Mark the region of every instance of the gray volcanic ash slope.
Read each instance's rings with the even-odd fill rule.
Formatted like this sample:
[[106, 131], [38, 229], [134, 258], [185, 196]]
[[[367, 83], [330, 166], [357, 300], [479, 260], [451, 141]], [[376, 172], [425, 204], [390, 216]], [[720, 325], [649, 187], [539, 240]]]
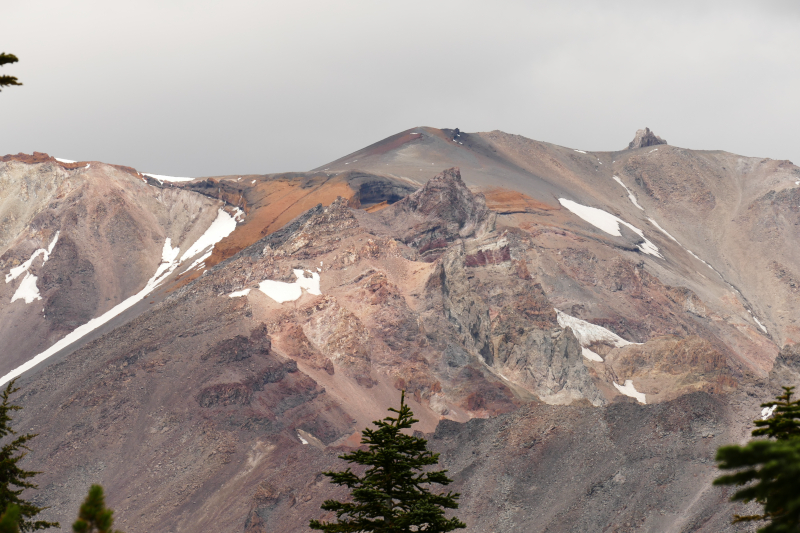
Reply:
[[[153, 288], [103, 331], [87, 336], [22, 376], [19, 425], [40, 433], [25, 463], [41, 471], [37, 501], [50, 507], [46, 516], [68, 525], [89, 483], [102, 482], [123, 531], [304, 531], [324, 499], [341, 495], [318, 472], [340, 466], [336, 456], [359, 443], [359, 431], [397, 401], [399, 388], [408, 390], [414, 411], [463, 495], [460, 514], [475, 531], [735, 531], [725, 490], [711, 487], [716, 447], [747, 438], [750, 422], [779, 385], [797, 382], [796, 226], [800, 221], [800, 169], [789, 163], [657, 145], [611, 153], [587, 153], [504, 134], [414, 128], [309, 173], [219, 177], [182, 183], [158, 182], [131, 170], [94, 163], [71, 168], [44, 156], [4, 158], [0, 178], [17, 188], [4, 188], [2, 273], [29, 272], [42, 300], [13, 299], [25, 274], [9, 279], [2, 293], [2, 338], [36, 337], [8, 344], [2, 363], [11, 369], [114, 305], [112, 298], [54, 328], [47, 320], [61, 291], [98, 299], [114, 286], [119, 300]], [[199, 243], [224, 215], [237, 221], [213, 239]], [[183, 263], [165, 256], [167, 236], [181, 254], [198, 251]], [[121, 270], [110, 250], [128, 254], [134, 275]], [[96, 215], [112, 206], [116, 217]]]

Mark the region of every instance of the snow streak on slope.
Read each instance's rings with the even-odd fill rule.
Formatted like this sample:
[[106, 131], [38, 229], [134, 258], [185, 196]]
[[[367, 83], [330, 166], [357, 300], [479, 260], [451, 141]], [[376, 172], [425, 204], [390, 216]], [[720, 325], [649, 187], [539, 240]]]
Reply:
[[147, 173], [141, 173], [142, 175], [153, 178], [161, 182], [165, 181], [172, 182], [182, 182], [191, 181], [195, 178], [185, 177], [177, 177]]
[[[704, 264], [718, 275], [722, 281], [728, 285], [731, 289], [741, 296], [741, 292], [735, 287], [725, 280], [721, 273], [708, 263], [699, 257], [690, 250], [684, 246], [676, 239], [659, 225], [656, 221], [651, 218], [648, 218], [649, 222], [664, 234], [683, 248], [688, 253], [693, 257]], [[750, 309], [746, 309], [751, 316], [756, 324], [764, 333], [768, 333], [767, 329], [757, 318]]]
[[635, 196], [622, 181], [618, 176], [613, 176], [613, 179], [619, 183], [626, 191], [631, 202], [638, 208], [644, 212], [644, 209], [638, 202]]
[[618, 391], [623, 394], [627, 396], [635, 398], [638, 401], [643, 404], [646, 404], [646, 395], [637, 391], [633, 384], [632, 380], [626, 380], [623, 386], [621, 386], [615, 382], [612, 383]]
[[559, 198], [559, 202], [570, 211], [599, 229], [613, 236], [622, 236], [618, 224], [622, 224], [630, 229], [645, 241], [637, 246], [641, 252], [663, 258], [659, 251], [658, 247], [646, 238], [642, 230], [603, 210], [583, 205], [573, 201], [562, 198]]
[[[192, 257], [206, 248], [212, 249], [217, 242], [231, 233], [235, 227], [237, 222], [220, 208], [217, 218], [201, 237], [179, 260], [178, 256], [180, 251], [179, 247], [172, 248], [170, 238], [166, 238], [162, 252], [162, 260], [156, 271], [141, 291], [125, 300], [102, 315], [93, 319], [77, 328], [46, 350], [4, 376], [0, 380], [1, 385], [20, 375], [109, 321], [142, 300], [164, 281], [184, 260]], [[50, 251], [55, 244], [55, 240], [51, 245]], [[193, 254], [188, 253], [195, 249]]]
[[4, 384], [40, 363], [56, 353], [112, 319], [142, 300], [165, 279], [179, 264], [176, 260], [180, 248], [171, 248], [171, 239], [167, 237], [162, 252], [162, 261], [155, 273], [140, 292], [130, 297], [100, 316], [93, 319], [77, 328], [46, 350], [19, 367], [0, 378], [0, 384]]
[[33, 262], [39, 255], [43, 255], [42, 266], [46, 263], [56, 244], [61, 231], [57, 231], [55, 236], [47, 249], [39, 249], [34, 252], [28, 260], [18, 267], [11, 268], [5, 279], [6, 284], [18, 277], [24, 272], [25, 276], [12, 297], [11, 302], [21, 299], [23, 299], [27, 305], [35, 300], [41, 300], [41, 296], [36, 285], [37, 277], [28, 272]]
[[558, 325], [563, 328], [570, 327], [581, 345], [583, 356], [594, 361], [603, 362], [602, 357], [591, 350], [587, 347], [594, 342], [602, 342], [610, 344], [616, 347], [620, 347], [632, 344], [637, 344], [626, 340], [605, 328], [571, 316], [555, 308], [557, 315]]
[[236, 220], [225, 212], [224, 210], [220, 209], [216, 219], [200, 238], [185, 252], [181, 258], [181, 263], [185, 260], [193, 257], [203, 252], [203, 254], [190, 265], [185, 271], [190, 270], [198, 266], [211, 256], [215, 244], [232, 233], [235, 229], [237, 224]]

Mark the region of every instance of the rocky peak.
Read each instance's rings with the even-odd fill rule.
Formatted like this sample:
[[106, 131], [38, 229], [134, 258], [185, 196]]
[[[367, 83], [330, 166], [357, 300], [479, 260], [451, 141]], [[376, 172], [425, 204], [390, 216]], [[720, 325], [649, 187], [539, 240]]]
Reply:
[[654, 134], [647, 126], [644, 130], [638, 130], [633, 140], [629, 144], [628, 149], [633, 149], [647, 147], [656, 145], [667, 144], [667, 141]]
[[483, 194], [473, 194], [466, 186], [462, 180], [459, 169], [454, 167], [443, 171], [427, 182], [425, 186], [380, 213], [381, 217], [389, 224], [402, 232], [404, 242], [418, 248], [421, 253], [446, 247], [446, 243], [458, 238], [466, 238], [480, 235], [493, 229], [496, 214], [487, 208]]

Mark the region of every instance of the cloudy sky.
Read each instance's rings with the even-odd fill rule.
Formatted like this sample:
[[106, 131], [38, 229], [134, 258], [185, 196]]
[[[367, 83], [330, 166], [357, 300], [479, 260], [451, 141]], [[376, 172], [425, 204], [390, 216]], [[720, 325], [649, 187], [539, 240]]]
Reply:
[[564, 2], [316, 0], [279, 1], [143, 0], [132, 1], [62, 0], [3, 0], [0, 21], [0, 51], [17, 54], [21, 62], [1, 68], [0, 73], [17, 76], [25, 85], [0, 92], [0, 154], [41, 151], [63, 158], [125, 164], [153, 173], [192, 176], [308, 170], [400, 131], [417, 126], [458, 127], [466, 131], [500, 130], [584, 150], [613, 150], [625, 147], [637, 129], [647, 126], [674, 145], [699, 149], [721, 149], [745, 155], [800, 161], [800, 1], [660, 2], [586, 1]]

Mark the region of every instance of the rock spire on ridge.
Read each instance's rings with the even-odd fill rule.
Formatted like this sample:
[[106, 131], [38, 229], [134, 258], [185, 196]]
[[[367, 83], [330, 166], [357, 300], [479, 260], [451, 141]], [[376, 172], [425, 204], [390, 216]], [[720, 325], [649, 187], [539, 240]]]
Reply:
[[628, 149], [633, 149], [646, 147], [663, 144], [667, 144], [667, 141], [654, 134], [647, 126], [644, 130], [638, 130], [633, 140], [629, 144]]

